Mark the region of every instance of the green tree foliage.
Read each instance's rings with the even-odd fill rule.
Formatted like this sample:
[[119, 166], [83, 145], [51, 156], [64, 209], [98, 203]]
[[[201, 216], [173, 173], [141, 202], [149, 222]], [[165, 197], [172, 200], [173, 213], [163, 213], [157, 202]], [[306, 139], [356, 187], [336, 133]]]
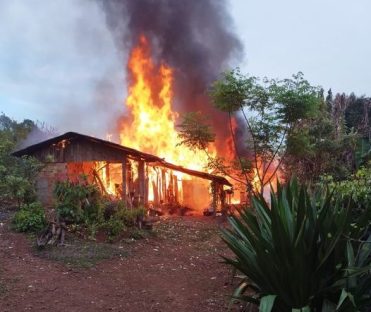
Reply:
[[41, 132], [37, 125], [31, 120], [25, 120], [22, 122], [17, 122], [2, 114], [0, 117], [0, 200], [5, 201], [16, 201], [19, 207], [22, 203], [29, 204], [36, 200], [35, 189], [35, 178], [42, 167], [41, 164], [34, 159], [29, 157], [24, 157], [20, 158], [14, 157], [11, 154], [27, 137], [33, 130], [37, 129]]
[[[319, 95], [320, 104], [315, 112], [308, 118], [299, 121], [295, 130], [291, 132], [287, 139], [287, 156], [284, 162], [285, 168], [289, 175], [294, 174], [299, 177], [301, 181], [312, 182], [318, 181], [321, 175], [326, 174], [330, 174], [337, 179], [343, 179], [349, 175], [354, 169], [354, 158], [358, 137], [357, 133], [353, 131], [346, 132], [344, 127], [343, 116], [340, 108], [336, 109], [334, 115], [332, 107], [335, 105], [333, 100], [331, 91], [330, 90], [325, 101], [321, 92]], [[336, 102], [339, 107], [343, 107], [344, 97], [337, 95]]]
[[370, 136], [370, 132], [369, 117], [371, 114], [371, 98], [367, 98], [363, 96], [361, 97], [357, 97], [352, 93], [349, 97], [347, 106], [344, 112], [345, 124], [348, 129], [355, 129], [362, 137], [367, 138]]
[[[234, 142], [239, 168], [240, 175], [237, 180], [244, 179], [244, 183], [249, 187], [253, 175], [258, 173], [259, 183], [263, 186], [269, 183], [274, 177], [286, 154], [285, 144], [287, 139], [295, 130], [302, 120], [312, 118], [320, 105], [320, 100], [318, 96], [319, 89], [309, 84], [304, 78], [302, 73], [295, 74], [292, 79], [278, 80], [271, 80], [265, 79], [261, 81], [255, 77], [242, 75], [238, 69], [223, 74], [222, 78], [214, 83], [211, 88], [210, 94], [216, 107], [228, 114], [230, 131]], [[187, 116], [181, 125], [182, 130], [181, 137], [183, 143], [191, 147], [204, 148], [210, 141], [204, 126], [199, 126], [203, 135], [194, 132], [194, 126], [188, 122]], [[250, 152], [250, 157], [243, 157], [239, 154], [239, 150], [232, 124], [232, 118], [241, 116], [246, 133], [245, 145]], [[226, 165], [223, 160], [217, 159], [209, 162], [225, 168], [227, 172], [237, 167], [234, 165]], [[197, 121], [201, 124], [202, 120]]]
[[354, 161], [357, 168], [363, 164], [366, 164], [371, 158], [371, 129], [370, 125], [371, 105], [371, 98], [361, 97], [357, 97], [353, 94], [351, 94], [348, 99], [348, 103], [344, 112], [345, 125], [348, 132], [351, 131], [355, 131], [359, 135]]
[[[278, 80], [259, 79], [255, 77], [242, 75], [238, 69], [224, 73], [211, 87], [210, 94], [215, 106], [229, 116], [229, 127], [234, 143], [237, 158], [231, 164], [220, 158], [209, 157], [209, 167], [219, 173], [227, 175], [251, 188], [250, 182], [257, 172], [260, 185], [267, 185], [275, 176], [276, 170], [282, 169], [287, 178], [294, 175], [304, 182], [317, 182], [323, 174], [329, 174], [337, 180], [343, 180], [370, 158], [371, 136], [368, 116], [371, 109], [371, 99], [342, 94], [333, 95], [330, 89], [325, 98], [323, 90], [310, 84], [300, 72], [290, 79]], [[205, 149], [214, 137], [205, 117], [193, 113], [185, 116], [180, 126], [181, 130], [180, 134], [181, 142], [192, 148]], [[233, 117], [239, 120], [239, 131], [245, 130], [245, 148], [250, 152], [240, 156], [241, 145], [237, 141], [232, 122]]]
[[368, 273], [371, 268], [370, 246], [368, 241], [356, 245], [360, 251], [356, 256], [351, 241], [346, 242], [345, 237], [349, 236], [350, 230], [348, 208], [333, 200], [332, 194], [322, 192], [310, 197], [305, 187], [301, 187], [294, 178], [288, 185], [283, 187], [278, 185], [277, 194], [271, 193], [271, 207], [261, 195], [252, 198], [254, 210], [244, 208], [239, 215], [229, 217], [230, 229], [223, 230], [222, 237], [234, 254], [235, 258], [225, 258], [226, 262], [243, 274], [241, 282], [234, 294], [235, 299], [260, 304], [260, 311], [292, 311], [296, 309], [303, 311], [339, 311], [348, 304], [353, 308], [349, 311], [366, 311], [371, 298], [369, 290], [370, 277]]
[[43, 131], [37, 124], [30, 120], [25, 120], [19, 123], [3, 114], [0, 117], [0, 201], [4, 202], [8, 205], [17, 204], [19, 209], [13, 217], [12, 224], [15, 230], [22, 232], [34, 232], [38, 231], [44, 227], [46, 222], [44, 210], [40, 203], [36, 201], [36, 177], [43, 166], [37, 160], [31, 157], [16, 158], [10, 154], [25, 141], [32, 132], [42, 133]]
[[183, 116], [182, 124], [179, 125], [179, 136], [181, 143], [186, 145], [192, 150], [202, 150], [207, 151], [208, 144], [214, 142], [215, 136], [211, 127], [208, 123], [207, 117], [202, 115], [200, 112], [191, 112]]

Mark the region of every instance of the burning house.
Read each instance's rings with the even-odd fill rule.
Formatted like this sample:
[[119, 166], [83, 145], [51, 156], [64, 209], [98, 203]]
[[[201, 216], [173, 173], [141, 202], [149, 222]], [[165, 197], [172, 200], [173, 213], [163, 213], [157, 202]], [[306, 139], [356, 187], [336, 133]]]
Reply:
[[232, 185], [225, 178], [218, 176], [186, 168], [167, 162], [162, 158], [114, 143], [96, 138], [72, 132], [64, 134], [36, 144], [15, 152], [14, 156], [31, 156], [46, 164], [37, 180], [37, 188], [40, 201], [46, 206], [53, 206], [53, 191], [55, 183], [63, 180], [78, 181], [83, 174], [88, 182], [96, 184], [102, 192], [111, 197], [123, 199], [129, 205], [143, 205], [148, 208], [161, 211], [165, 213], [175, 207], [186, 207], [190, 209], [196, 214], [202, 214], [205, 208], [222, 209], [226, 199], [225, 190]]
[[[124, 61], [125, 79], [122, 86], [128, 92], [121, 112], [107, 129], [110, 137], [118, 144], [71, 132], [31, 146], [16, 152], [17, 156], [28, 155], [33, 156], [46, 164], [39, 178], [38, 187], [40, 199], [46, 204], [50, 204], [54, 181], [64, 179], [77, 180], [81, 174], [87, 175], [89, 181], [98, 184], [103, 193], [125, 199], [129, 204], [136, 203], [156, 207], [177, 204], [194, 209], [199, 212], [208, 207], [219, 208], [231, 197], [224, 191], [232, 185], [223, 177], [203, 172], [209, 161], [208, 156], [220, 156], [226, 159], [234, 159], [234, 145], [230, 135], [228, 114], [218, 111], [210, 102], [207, 92], [209, 86], [228, 65], [230, 61], [241, 56], [242, 45], [233, 33], [225, 2], [221, 0], [189, 1], [141, 1], [119, 0], [100, 2], [107, 24], [117, 48]], [[209, 146], [207, 151], [194, 151], [180, 144], [176, 126], [182, 113], [199, 111], [207, 117], [216, 133], [216, 141]], [[234, 131], [238, 126], [237, 121], [232, 119]], [[100, 104], [110, 108], [104, 101]]]

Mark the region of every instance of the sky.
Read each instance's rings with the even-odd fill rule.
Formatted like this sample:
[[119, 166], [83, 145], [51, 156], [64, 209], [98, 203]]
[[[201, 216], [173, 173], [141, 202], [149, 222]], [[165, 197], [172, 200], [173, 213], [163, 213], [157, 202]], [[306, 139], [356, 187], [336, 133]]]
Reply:
[[371, 24], [370, 20], [371, 6], [371, 0], [242, 0], [232, 0], [232, 13], [237, 31], [245, 46], [245, 59], [240, 66], [243, 71], [259, 76], [267, 76], [271, 78], [286, 78], [299, 71], [303, 72], [305, 76], [312, 84], [323, 86], [326, 90], [331, 88], [336, 92], [354, 92], [359, 95], [371, 95]]
[[[93, 0], [0, 0], [0, 111], [18, 120], [28, 118], [45, 122], [63, 132], [68, 130], [100, 135], [109, 132], [113, 118], [123, 111], [123, 103], [125, 96], [125, 80], [122, 57], [116, 48], [111, 34], [106, 26], [103, 13]], [[300, 70], [313, 85], [322, 85], [325, 89], [332, 88], [334, 92], [354, 92], [358, 95], [371, 95], [371, 24], [369, 20], [371, 0], [229, 0], [232, 20], [230, 28], [235, 30], [245, 47], [244, 59], [237, 64], [243, 72], [262, 77], [277, 78], [287, 78]]]

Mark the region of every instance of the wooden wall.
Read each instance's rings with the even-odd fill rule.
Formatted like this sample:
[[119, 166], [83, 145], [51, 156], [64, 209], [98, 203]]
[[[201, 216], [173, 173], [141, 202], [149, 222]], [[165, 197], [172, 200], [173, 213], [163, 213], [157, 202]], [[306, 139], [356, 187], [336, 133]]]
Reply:
[[66, 140], [62, 141], [57, 144], [46, 146], [31, 154], [41, 162], [51, 162], [58, 163], [75, 162], [98, 161], [121, 162], [125, 156], [126, 152], [107, 147], [99, 142], [93, 142], [80, 139], [75, 139], [70, 141]]

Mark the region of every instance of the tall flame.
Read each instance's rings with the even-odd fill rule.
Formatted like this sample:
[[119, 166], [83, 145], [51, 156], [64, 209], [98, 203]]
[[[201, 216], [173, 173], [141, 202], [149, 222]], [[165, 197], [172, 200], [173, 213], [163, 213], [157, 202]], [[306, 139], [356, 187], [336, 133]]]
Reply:
[[155, 64], [152, 59], [151, 48], [149, 43], [146, 37], [141, 36], [136, 47], [135, 46], [131, 52], [128, 63], [128, 69], [131, 80], [129, 88], [129, 94], [126, 101], [126, 105], [130, 113], [129, 119], [121, 123], [120, 136], [121, 145], [129, 146], [164, 158], [168, 161], [190, 168], [198, 170], [203, 170], [207, 161], [207, 155], [201, 152], [194, 152], [183, 146], [178, 146], [179, 141], [175, 125], [178, 117], [178, 114], [172, 110], [173, 94], [173, 69], [165, 64]]

